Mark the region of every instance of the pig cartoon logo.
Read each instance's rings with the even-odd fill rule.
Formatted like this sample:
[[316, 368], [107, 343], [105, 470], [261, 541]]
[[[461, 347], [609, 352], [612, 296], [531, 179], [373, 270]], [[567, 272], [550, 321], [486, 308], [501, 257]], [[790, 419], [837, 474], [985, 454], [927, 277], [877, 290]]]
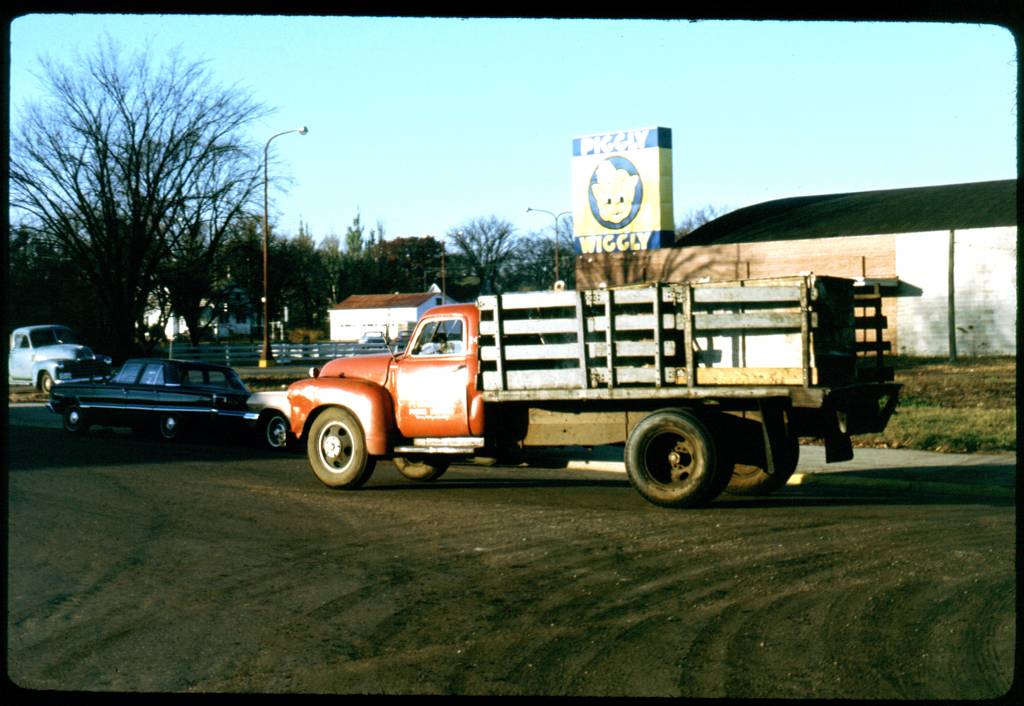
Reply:
[[602, 161], [596, 168], [591, 178], [589, 188], [589, 198], [591, 211], [597, 221], [603, 226], [610, 229], [621, 229], [630, 223], [638, 213], [643, 198], [643, 187], [637, 168], [626, 158], [615, 156]]

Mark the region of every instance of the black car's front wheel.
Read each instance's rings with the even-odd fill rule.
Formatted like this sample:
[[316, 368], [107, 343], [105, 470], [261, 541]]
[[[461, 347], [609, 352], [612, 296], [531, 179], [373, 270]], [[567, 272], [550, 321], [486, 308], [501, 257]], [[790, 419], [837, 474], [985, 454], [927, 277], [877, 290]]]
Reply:
[[85, 433], [89, 428], [90, 425], [84, 412], [79, 405], [73, 404], [66, 407], [62, 416], [63, 428], [70, 433], [77, 434]]
[[263, 437], [268, 447], [274, 450], [282, 450], [286, 448], [288, 444], [290, 431], [288, 421], [282, 413], [276, 411], [266, 415], [262, 421]]

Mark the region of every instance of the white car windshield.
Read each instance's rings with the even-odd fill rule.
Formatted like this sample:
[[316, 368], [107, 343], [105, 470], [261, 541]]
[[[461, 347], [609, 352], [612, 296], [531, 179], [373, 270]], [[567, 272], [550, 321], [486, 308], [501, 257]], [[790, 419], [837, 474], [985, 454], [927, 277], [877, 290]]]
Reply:
[[70, 329], [59, 327], [52, 328], [38, 329], [30, 331], [29, 335], [33, 348], [52, 345], [63, 344], [80, 344], [80, 339]]

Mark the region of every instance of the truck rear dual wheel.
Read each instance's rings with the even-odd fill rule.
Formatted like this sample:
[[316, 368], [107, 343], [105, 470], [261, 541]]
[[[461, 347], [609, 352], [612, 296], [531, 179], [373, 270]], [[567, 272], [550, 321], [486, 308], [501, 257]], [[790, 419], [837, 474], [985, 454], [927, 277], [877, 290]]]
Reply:
[[422, 482], [435, 480], [445, 473], [451, 462], [447, 459], [439, 459], [433, 458], [429, 459], [418, 457], [405, 457], [395, 456], [392, 461], [401, 474], [411, 480]]
[[773, 474], [766, 471], [767, 457], [765, 447], [764, 428], [761, 421], [729, 414], [719, 414], [708, 417], [707, 422], [717, 442], [719, 464], [724, 468], [721, 476], [722, 490], [731, 495], [766, 495], [785, 485], [795, 471], [799, 457], [799, 440], [784, 429], [777, 429], [774, 433], [785, 434], [785, 438], [776, 444], [776, 455]]
[[341, 408], [332, 408], [324, 411], [313, 422], [307, 440], [307, 455], [311, 468], [320, 481], [330, 487], [338, 489], [355, 489], [363, 485], [372, 475], [376, 460], [368, 454], [364, 432], [358, 420], [349, 412]]
[[709, 502], [722, 490], [724, 483], [722, 476], [728, 470], [719, 467], [714, 439], [705, 424], [693, 414], [683, 410], [667, 410], [651, 414], [640, 422], [629, 435], [625, 449], [625, 463], [629, 480], [636, 490], [648, 501], [661, 506], [678, 508], [698, 506]]
[[[775, 471], [770, 474], [765, 470], [764, 462], [760, 465], [737, 463], [732, 467], [732, 475], [725, 489], [727, 493], [734, 495], [766, 495], [786, 485], [797, 467], [799, 458], [799, 440], [795, 437], [788, 437], [782, 447], [784, 451], [781, 458], [775, 459]], [[757, 436], [752, 435], [744, 441], [753, 445], [759, 445], [763, 454], [764, 442], [759, 433]]]

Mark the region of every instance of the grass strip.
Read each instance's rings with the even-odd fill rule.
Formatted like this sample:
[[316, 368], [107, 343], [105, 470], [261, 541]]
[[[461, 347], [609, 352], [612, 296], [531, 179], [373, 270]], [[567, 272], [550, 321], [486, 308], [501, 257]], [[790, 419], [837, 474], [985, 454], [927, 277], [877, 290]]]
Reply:
[[949, 408], [930, 406], [909, 406], [897, 408], [885, 431], [879, 434], [857, 435], [854, 439], [857, 446], [892, 448], [902, 448], [959, 453], [1016, 451], [1016, 410], [1012, 408], [984, 409]]

